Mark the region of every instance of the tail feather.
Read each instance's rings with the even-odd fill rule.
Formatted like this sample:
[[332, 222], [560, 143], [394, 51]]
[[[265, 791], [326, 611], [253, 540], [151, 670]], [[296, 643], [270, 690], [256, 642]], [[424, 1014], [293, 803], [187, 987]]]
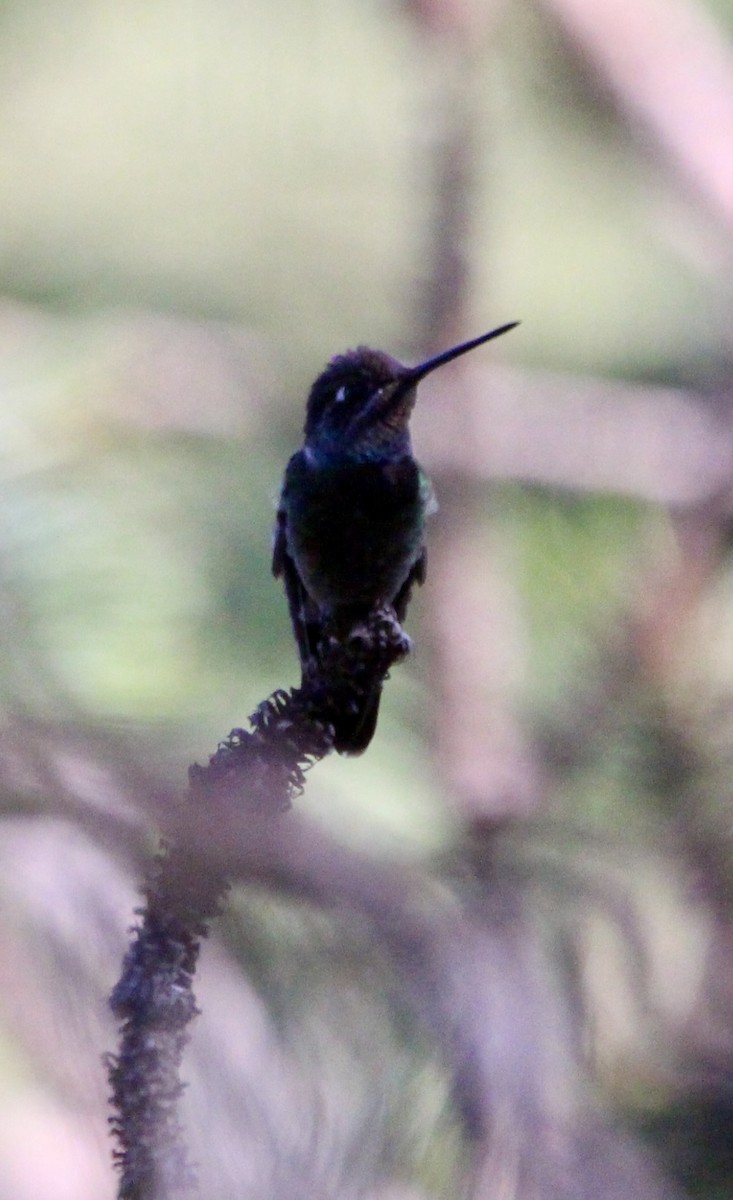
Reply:
[[338, 753], [355, 756], [364, 752], [373, 738], [377, 724], [381, 694], [381, 686], [374, 688], [367, 696], [357, 712], [340, 714], [335, 725], [334, 747]]

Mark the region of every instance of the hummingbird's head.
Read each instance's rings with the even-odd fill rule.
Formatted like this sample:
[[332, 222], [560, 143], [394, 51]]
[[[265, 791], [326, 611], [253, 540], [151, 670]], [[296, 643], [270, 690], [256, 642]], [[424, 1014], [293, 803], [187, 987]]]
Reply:
[[306, 443], [316, 451], [371, 457], [399, 457], [410, 452], [409, 419], [415, 403], [417, 384], [435, 369], [515, 327], [518, 322], [512, 322], [452, 348], [413, 367], [407, 367], [385, 353], [361, 347], [334, 358], [313, 384], [308, 400], [305, 427]]
[[308, 400], [305, 428], [306, 439], [312, 446], [344, 452], [379, 452], [397, 442], [404, 442], [406, 452], [409, 448], [408, 420], [415, 400], [415, 386], [405, 388], [400, 386], [409, 375], [409, 370], [387, 354], [363, 346], [334, 358], [313, 384]]

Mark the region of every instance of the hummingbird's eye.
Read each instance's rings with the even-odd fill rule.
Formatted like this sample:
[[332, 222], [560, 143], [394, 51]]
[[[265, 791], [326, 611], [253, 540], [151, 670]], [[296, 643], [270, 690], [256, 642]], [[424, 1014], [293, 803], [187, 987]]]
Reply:
[[335, 393], [334, 400], [336, 403], [340, 403], [346, 400], [347, 396], [347, 389], [345, 385], [341, 385]]

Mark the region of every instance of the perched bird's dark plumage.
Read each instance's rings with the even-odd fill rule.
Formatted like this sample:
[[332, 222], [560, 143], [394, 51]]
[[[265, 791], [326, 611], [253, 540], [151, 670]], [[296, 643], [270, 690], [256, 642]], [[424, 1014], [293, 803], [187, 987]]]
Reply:
[[[425, 581], [425, 521], [433, 500], [430, 482], [412, 455], [409, 423], [419, 381], [436, 368], [515, 327], [515, 321], [451, 349], [414, 367], [406, 367], [385, 353], [363, 347], [334, 358], [313, 384], [308, 400], [303, 445], [287, 464], [278, 509], [274, 540], [273, 574], [283, 579], [303, 672], [317, 661], [324, 624], [345, 634], [377, 607], [391, 606], [401, 624], [404, 619], [413, 586]], [[335, 730], [334, 747], [341, 753], [359, 754], [367, 747], [376, 727], [381, 688], [376, 687], [357, 713], [344, 713]]]

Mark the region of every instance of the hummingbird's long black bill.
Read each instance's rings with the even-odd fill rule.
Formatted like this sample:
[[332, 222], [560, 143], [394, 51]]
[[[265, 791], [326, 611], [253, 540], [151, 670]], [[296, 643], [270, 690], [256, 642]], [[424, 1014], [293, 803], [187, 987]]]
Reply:
[[[374, 395], [364, 408], [356, 414], [349, 428], [352, 437], [356, 437], [359, 431], [369, 426], [376, 419], [385, 419], [390, 413], [394, 416], [401, 413], [401, 421], [406, 422], [414, 400], [415, 388], [422, 379], [437, 368], [502, 335], [515, 328], [521, 322], [515, 321], [503, 325], [482, 335], [453, 347], [411, 368], [400, 367], [396, 376], [397, 386], [384, 397], [381, 390]], [[409, 402], [409, 407], [404, 407], [407, 397], [413, 397]]]
[[404, 379], [412, 388], [427, 375], [439, 367], [463, 355], [485, 343], [498, 337], [517, 327], [521, 322], [513, 321], [468, 341], [453, 347], [439, 354], [408, 370]]

